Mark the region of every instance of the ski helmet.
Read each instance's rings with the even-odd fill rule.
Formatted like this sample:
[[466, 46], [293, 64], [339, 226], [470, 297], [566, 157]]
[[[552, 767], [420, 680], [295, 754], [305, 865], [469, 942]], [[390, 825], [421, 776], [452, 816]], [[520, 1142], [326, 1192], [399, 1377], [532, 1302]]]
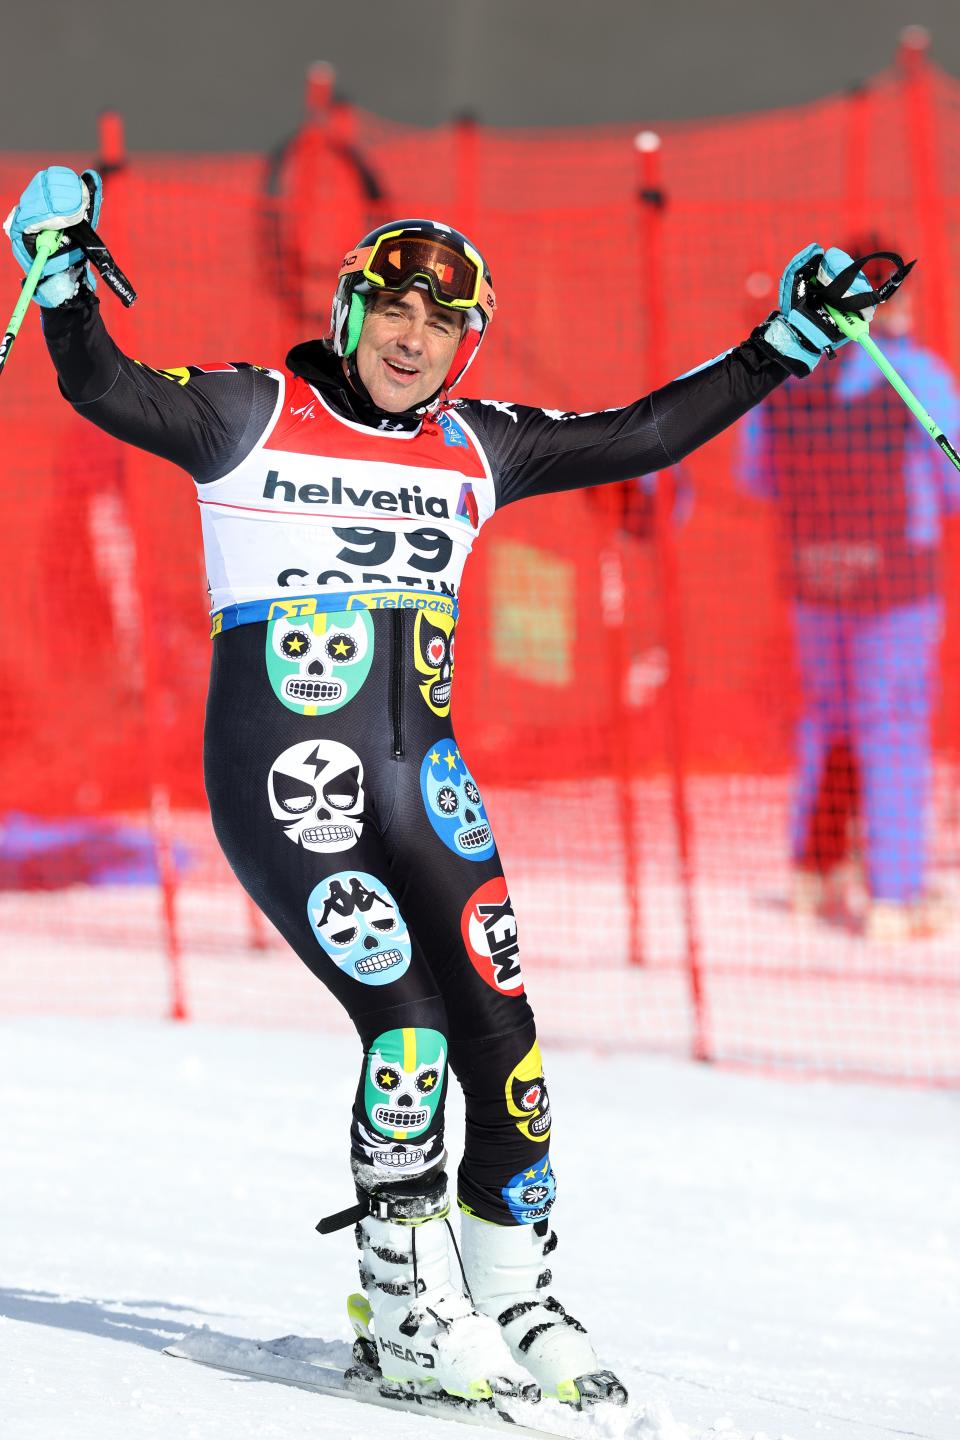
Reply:
[[441, 390], [450, 390], [458, 383], [475, 356], [496, 307], [490, 273], [481, 255], [459, 231], [441, 223], [423, 219], [401, 219], [383, 225], [364, 236], [342, 261], [332, 307], [328, 342], [336, 354], [349, 361], [356, 351], [365, 314], [366, 296], [383, 291], [402, 291], [415, 284], [427, 289], [436, 303], [454, 309], [465, 317], [462, 337]]

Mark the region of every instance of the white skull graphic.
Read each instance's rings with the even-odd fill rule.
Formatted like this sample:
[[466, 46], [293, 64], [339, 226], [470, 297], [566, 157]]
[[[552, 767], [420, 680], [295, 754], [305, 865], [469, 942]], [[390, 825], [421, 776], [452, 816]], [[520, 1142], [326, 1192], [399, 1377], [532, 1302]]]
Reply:
[[375, 1169], [391, 1175], [417, 1175], [430, 1168], [443, 1151], [443, 1137], [440, 1133], [432, 1136], [421, 1145], [415, 1143], [390, 1141], [368, 1129], [363, 1124], [358, 1124], [359, 1144], [369, 1162]]
[[283, 823], [285, 833], [292, 842], [301, 844], [308, 850], [329, 853], [345, 850], [355, 844], [362, 833], [363, 787], [363, 767], [359, 758], [347, 745], [331, 740], [308, 740], [289, 747], [273, 762], [268, 779], [269, 804], [274, 818]]

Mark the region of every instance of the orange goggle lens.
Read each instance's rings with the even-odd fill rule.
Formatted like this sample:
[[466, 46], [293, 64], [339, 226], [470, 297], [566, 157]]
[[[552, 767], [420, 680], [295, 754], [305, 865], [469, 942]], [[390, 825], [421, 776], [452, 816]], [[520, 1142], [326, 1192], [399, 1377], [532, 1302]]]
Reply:
[[491, 287], [484, 282], [482, 263], [479, 256], [466, 255], [440, 241], [400, 231], [381, 235], [372, 247], [352, 252], [345, 257], [339, 273], [340, 277], [360, 271], [371, 284], [389, 290], [403, 290], [419, 278], [426, 281], [436, 303], [463, 311], [478, 305], [490, 320], [496, 305]]

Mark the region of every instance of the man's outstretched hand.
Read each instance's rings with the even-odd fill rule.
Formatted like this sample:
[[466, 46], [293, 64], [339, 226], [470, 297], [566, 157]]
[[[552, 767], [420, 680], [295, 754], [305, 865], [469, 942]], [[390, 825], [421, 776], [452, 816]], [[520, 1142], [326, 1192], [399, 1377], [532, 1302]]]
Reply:
[[[781, 277], [779, 292], [779, 308], [760, 329], [761, 338], [783, 361], [794, 375], [810, 374], [826, 349], [838, 349], [850, 340], [829, 319], [817, 314], [816, 285], [825, 286], [855, 261], [845, 251], [837, 247], [826, 249], [812, 242], [791, 259]], [[869, 293], [873, 290], [865, 276], [859, 271], [844, 293], [848, 295]], [[870, 307], [859, 313], [869, 323], [875, 312], [875, 307]]]
[[[3, 228], [10, 239], [15, 257], [23, 270], [29, 271], [36, 252], [36, 234], [48, 229], [62, 230], [85, 219], [95, 228], [99, 217], [102, 197], [102, 183], [98, 172], [89, 170], [79, 174], [65, 166], [51, 166], [37, 173], [25, 189], [18, 204], [8, 215]], [[44, 308], [53, 308], [76, 296], [82, 284], [95, 288], [95, 276], [86, 270], [86, 259], [80, 247], [62, 247], [46, 263], [33, 298]]]

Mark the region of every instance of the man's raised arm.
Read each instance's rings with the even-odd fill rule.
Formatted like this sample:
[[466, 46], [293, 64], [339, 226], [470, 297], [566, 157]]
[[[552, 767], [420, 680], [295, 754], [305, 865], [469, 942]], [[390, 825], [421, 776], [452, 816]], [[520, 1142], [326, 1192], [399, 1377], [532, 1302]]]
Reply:
[[[79, 414], [115, 437], [177, 464], [202, 483], [228, 473], [252, 447], [270, 419], [278, 396], [279, 379], [258, 367], [240, 364], [214, 367], [180, 366], [173, 370], [156, 370], [125, 355], [107, 334], [93, 290], [94, 282], [80, 250], [60, 251], [48, 262], [34, 296], [42, 310], [44, 335], [63, 393]], [[65, 167], [51, 167], [35, 176], [4, 224], [20, 266], [30, 268], [30, 237], [41, 229], [59, 229], [82, 214], [96, 224], [103, 189], [96, 171], [79, 175]]]

